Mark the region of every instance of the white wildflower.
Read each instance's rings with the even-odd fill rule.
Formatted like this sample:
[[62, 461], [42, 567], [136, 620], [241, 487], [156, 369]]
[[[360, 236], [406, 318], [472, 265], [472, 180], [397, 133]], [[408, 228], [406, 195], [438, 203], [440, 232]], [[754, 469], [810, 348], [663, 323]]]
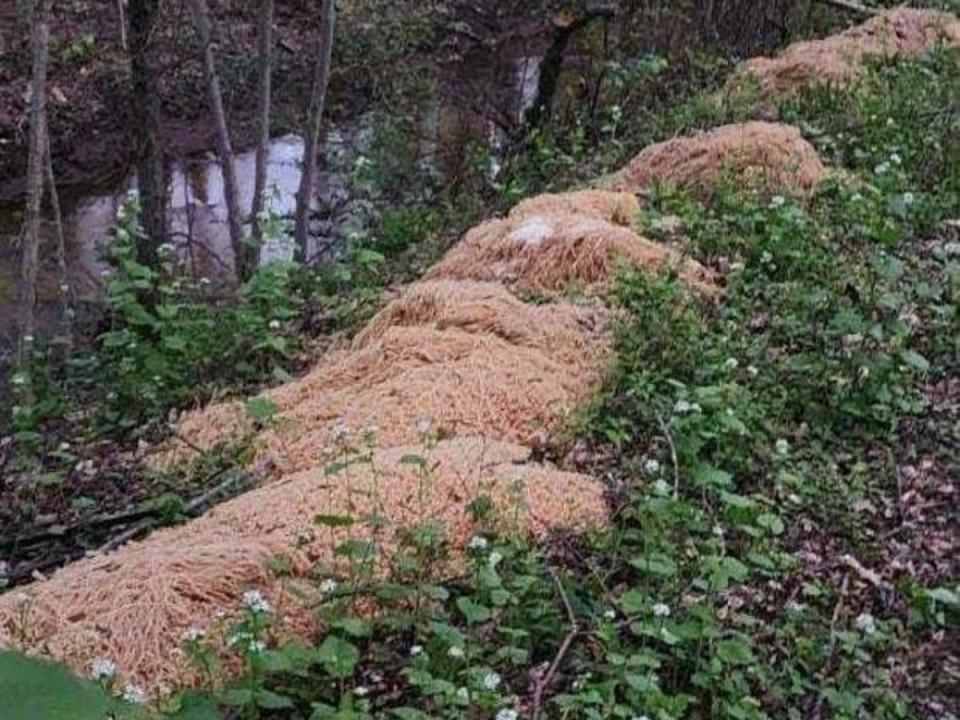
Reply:
[[790, 447], [789, 442], [785, 439], [781, 438], [776, 441], [775, 446], [776, 453], [781, 456], [785, 456], [789, 453]]
[[243, 603], [251, 612], [258, 613], [265, 613], [270, 612], [271, 608], [269, 602], [265, 599], [260, 591], [256, 589], [247, 590], [243, 595]]
[[196, 642], [205, 637], [205, 631], [203, 628], [194, 626], [189, 628], [182, 633], [181, 638], [187, 642]]
[[64, 283], [60, 284], [59, 288], [62, 293], [67, 293], [70, 289], [68, 284]]
[[608, 620], [612, 620], [616, 618], [616, 611], [612, 608], [607, 610], [603, 613], [603, 617]]
[[671, 612], [670, 608], [667, 604], [663, 603], [657, 603], [652, 606], [652, 611], [654, 616], [660, 618], [665, 618], [670, 616]]
[[253, 653], [258, 654], [265, 652], [266, 648], [266, 643], [261, 640], [255, 640], [249, 643], [248, 648], [249, 652]]
[[128, 703], [137, 704], [145, 704], [147, 700], [147, 696], [143, 689], [136, 685], [132, 684], [126, 684], [122, 694], [122, 699]]
[[271, 320], [268, 324], [268, 327], [273, 330], [276, 330], [280, 328], [280, 324], [279, 320], [273, 319], [275, 320]]
[[320, 583], [319, 587], [320, 591], [326, 594], [330, 594], [336, 591], [338, 585], [337, 581], [331, 578], [327, 578]]
[[206, 286], [211, 284], [211, 280], [207, 277], [206, 276], [202, 276], [199, 281], [201, 285], [202, 285]]
[[447, 654], [449, 658], [459, 659], [464, 657], [465, 655], [464, 649], [458, 646], [451, 646], [448, 650]]
[[748, 373], [751, 377], [755, 377], [759, 374], [759, 370], [756, 366], [750, 365], [746, 368]]
[[650, 458], [645, 461], [643, 467], [644, 471], [648, 474], [652, 475], [658, 473], [660, 469], [660, 464], [658, 460], [654, 458]]
[[655, 495], [665, 496], [670, 494], [670, 486], [666, 481], [662, 479], [658, 479], [653, 485], [653, 491]]
[[23, 336], [23, 342], [29, 344], [29, 343], [33, 343], [35, 341], [35, 337], [31, 334], [27, 334]]
[[411, 656], [414, 657], [421, 655], [425, 651], [422, 645], [417, 644], [412, 646], [409, 651]]
[[479, 551], [483, 551], [488, 547], [488, 543], [487, 539], [482, 536], [477, 535], [472, 537], [468, 543], [468, 549]]
[[331, 436], [334, 442], [343, 442], [350, 434], [350, 427], [341, 421], [335, 424], [331, 432]]
[[898, 166], [902, 164], [902, 160], [901, 156], [897, 153], [893, 153], [890, 157], [890, 162], [894, 165]]
[[735, 358], [732, 357], [727, 359], [724, 363], [724, 370], [731, 371], [735, 369], [739, 366], [739, 361]]
[[495, 569], [499, 563], [503, 560], [502, 554], [494, 550], [490, 555], [488, 559], [488, 562], [490, 569]]
[[865, 634], [870, 635], [876, 632], [876, 627], [875, 618], [869, 613], [861, 613], [855, 620], [855, 627]]
[[369, 688], [362, 686], [358, 686], [353, 689], [353, 694], [359, 697], [363, 697], [369, 694], [370, 692]]
[[495, 690], [501, 684], [501, 678], [499, 674], [491, 671], [484, 675], [482, 682], [483, 687], [491, 691]]
[[883, 175], [890, 171], [890, 165], [888, 162], [884, 162], [877, 165], [874, 169], [874, 174], [879, 175]]
[[508, 708], [504, 708], [497, 712], [494, 720], [518, 720], [519, 715], [515, 710]]
[[908, 191], [903, 194], [903, 202], [907, 205], [913, 204], [915, 200], [914, 193]]
[[861, 203], [864, 199], [863, 195], [859, 192], [855, 192], [850, 198], [851, 201], [857, 203]]
[[417, 419], [415, 426], [416, 432], [421, 438], [425, 438], [431, 433], [432, 425], [432, 421], [428, 418], [424, 418]]
[[101, 657], [94, 660], [91, 669], [91, 677], [95, 680], [100, 680], [113, 678], [116, 673], [116, 664], [110, 659]]
[[771, 200], [770, 204], [770, 208], [774, 209], [782, 207], [786, 203], [786, 199], [780, 195], [775, 195]]
[[686, 413], [691, 411], [691, 405], [688, 401], [684, 400], [678, 400], [675, 405], [674, 410], [675, 413], [680, 414]]

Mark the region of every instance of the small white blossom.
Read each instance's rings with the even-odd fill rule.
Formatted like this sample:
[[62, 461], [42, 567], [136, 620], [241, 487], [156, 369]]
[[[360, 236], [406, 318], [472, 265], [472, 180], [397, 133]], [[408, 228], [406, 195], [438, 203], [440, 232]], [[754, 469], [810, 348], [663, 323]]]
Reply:
[[331, 578], [327, 578], [320, 583], [319, 589], [325, 594], [330, 594], [337, 590], [338, 585], [337, 581]]
[[668, 483], [662, 479], [658, 479], [653, 485], [653, 491], [655, 495], [665, 496], [670, 494], [670, 487]]
[[250, 643], [248, 647], [249, 652], [259, 654], [265, 652], [266, 648], [266, 643], [261, 640], [255, 640]]
[[243, 595], [243, 603], [251, 612], [258, 613], [265, 613], [270, 612], [271, 608], [269, 602], [265, 599], [260, 591], [255, 589], [247, 590]]
[[425, 651], [422, 645], [417, 644], [412, 646], [409, 651], [411, 656], [414, 657], [421, 655]]
[[874, 169], [874, 174], [879, 175], [883, 175], [890, 171], [890, 165], [888, 162], [884, 162], [877, 165]]
[[859, 630], [868, 635], [870, 635], [876, 632], [876, 626], [875, 619], [870, 613], [861, 613], [855, 620], [855, 627]]
[[652, 606], [652, 611], [654, 616], [660, 618], [665, 618], [670, 616], [671, 612], [670, 608], [667, 604], [663, 603], [657, 603]]
[[113, 678], [116, 673], [116, 664], [111, 660], [107, 658], [97, 658], [92, 662], [91, 677], [95, 680], [100, 680]]
[[487, 539], [482, 536], [477, 535], [471, 538], [468, 543], [468, 549], [479, 551], [483, 551], [488, 547], [488, 543]]
[[746, 369], [747, 369], [748, 374], [753, 377], [756, 377], [759, 373], [759, 369], [753, 365], [749, 365]]
[[782, 207], [786, 203], [786, 199], [780, 195], [775, 195], [771, 200], [770, 204], [770, 208], [774, 209]]
[[369, 688], [362, 686], [358, 686], [353, 689], [353, 694], [359, 697], [363, 697], [369, 694], [370, 692]]
[[65, 283], [61, 284], [60, 284], [59, 288], [62, 293], [65, 293], [69, 291], [69, 285]]
[[334, 442], [343, 442], [350, 434], [350, 427], [341, 421], [335, 424], [331, 432], [331, 436]]
[[206, 285], [211, 285], [211, 280], [207, 277], [206, 276], [202, 276], [199, 281], [201, 285], [207, 286]]
[[736, 369], [739, 365], [739, 361], [735, 358], [731, 357], [726, 360], [724, 364], [724, 368], [729, 371]]
[[187, 642], [197, 642], [205, 636], [205, 630], [200, 627], [190, 627], [182, 633], [181, 638]]
[[630, 720], [649, 720], [648, 716], [644, 715], [640, 715], [642, 716], [635, 716]]
[[469, 701], [469, 690], [465, 687], [462, 686], [457, 689], [456, 694], [458, 698], [462, 701], [467, 702]]
[[608, 620], [612, 620], [616, 618], [616, 611], [612, 608], [607, 610], [603, 613], [603, 617]]
[[415, 427], [417, 434], [422, 438], [426, 437], [430, 434], [432, 427], [432, 421], [428, 418], [424, 418], [417, 419]]
[[482, 679], [482, 684], [484, 688], [491, 691], [495, 690], [500, 685], [501, 681], [500, 675], [494, 672], [487, 672]]
[[447, 654], [450, 658], [459, 659], [464, 657], [466, 655], [462, 647], [456, 646], [451, 646], [448, 650]]
[[775, 446], [776, 453], [781, 456], [785, 456], [789, 453], [790, 447], [789, 442], [785, 439], [781, 438], [776, 441]]
[[902, 160], [901, 156], [897, 153], [893, 153], [890, 157], [890, 162], [894, 165], [898, 166], [902, 164]]
[[271, 320], [268, 324], [268, 327], [273, 330], [279, 329], [280, 328], [280, 324], [279, 320], [273, 319], [275, 320]]
[[23, 342], [29, 344], [29, 343], [33, 343], [35, 341], [35, 337], [31, 334], [27, 334], [23, 336]]
[[915, 197], [913, 193], [909, 191], [903, 194], [903, 202], [908, 205], [913, 204]]
[[660, 464], [658, 460], [654, 458], [648, 458], [644, 463], [643, 468], [646, 473], [652, 475], [658, 473], [660, 469]]
[[147, 700], [147, 696], [143, 689], [136, 685], [132, 684], [127, 684], [124, 688], [122, 695], [122, 699], [128, 703], [139, 704], [145, 704]]
[[855, 203], [861, 203], [864, 199], [863, 194], [856, 192], [851, 195], [850, 200]]
[[497, 712], [494, 720], [518, 720], [519, 715], [515, 710], [508, 708], [504, 708]]
[[499, 563], [503, 560], [502, 554], [494, 550], [490, 555], [488, 559], [488, 562], [490, 569], [495, 569]]

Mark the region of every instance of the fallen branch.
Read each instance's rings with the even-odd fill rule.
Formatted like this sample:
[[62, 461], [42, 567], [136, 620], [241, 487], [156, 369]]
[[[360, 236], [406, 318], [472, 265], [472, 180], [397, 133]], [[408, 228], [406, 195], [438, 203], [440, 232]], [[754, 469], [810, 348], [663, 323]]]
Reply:
[[536, 681], [533, 693], [533, 699], [532, 720], [539, 720], [543, 694], [552, 682], [562, 661], [579, 632], [579, 626], [574, 612], [561, 582], [554, 569], [550, 567], [550, 573], [561, 597], [569, 620], [570, 629], [557, 652], [546, 673]]

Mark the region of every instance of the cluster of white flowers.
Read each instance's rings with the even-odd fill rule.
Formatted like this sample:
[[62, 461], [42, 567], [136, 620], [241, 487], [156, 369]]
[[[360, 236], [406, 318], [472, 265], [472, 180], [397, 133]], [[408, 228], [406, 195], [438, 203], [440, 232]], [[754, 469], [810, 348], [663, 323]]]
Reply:
[[187, 642], [197, 642], [205, 637], [205, 631], [203, 628], [194, 626], [189, 628], [182, 633], [181, 638]]
[[143, 689], [136, 685], [132, 684], [126, 684], [122, 694], [122, 699], [128, 703], [139, 704], [145, 704], [147, 700], [147, 696]]
[[653, 489], [654, 494], [661, 496], [666, 496], [670, 494], [671, 490], [669, 485], [666, 481], [661, 478], [654, 482], [652, 489]]
[[660, 468], [660, 464], [658, 460], [654, 458], [649, 458], [644, 462], [643, 467], [644, 471], [649, 475], [653, 475], [659, 472]]
[[324, 594], [330, 594], [336, 591], [338, 585], [337, 581], [331, 578], [327, 578], [320, 583], [319, 588]]
[[786, 203], [786, 199], [780, 195], [774, 195], [770, 202], [770, 208], [774, 209], [782, 207]]
[[912, 204], [915, 200], [914, 193], [908, 191], [903, 194], [902, 198], [904, 203], [908, 205]]
[[775, 446], [775, 450], [777, 454], [781, 456], [785, 456], [789, 453], [790, 447], [789, 442], [785, 439], [781, 438], [776, 441]]
[[113, 678], [116, 673], [116, 664], [110, 659], [101, 657], [94, 660], [91, 667], [91, 677], [95, 680], [103, 680]]
[[518, 720], [519, 715], [515, 710], [508, 708], [504, 708], [497, 712], [494, 720]]
[[423, 654], [424, 650], [423, 645], [416, 644], [411, 647], [409, 652], [411, 657], [415, 657]]
[[488, 564], [491, 570], [495, 569], [503, 559], [502, 554], [497, 551], [493, 551], [489, 556], [488, 560]]
[[456, 659], [460, 659], [464, 657], [465, 653], [464, 649], [458, 646], [451, 646], [448, 650], [447, 655], [451, 658]]
[[862, 632], [868, 635], [870, 635], [876, 632], [876, 625], [875, 618], [869, 613], [861, 613], [855, 620], [855, 627]]
[[482, 551], [487, 550], [488, 544], [487, 539], [479, 535], [474, 535], [469, 541], [467, 546], [469, 550]]
[[500, 675], [492, 671], [485, 674], [482, 679], [482, 684], [484, 688], [491, 691], [495, 690], [500, 685], [501, 681]]
[[678, 414], [694, 413], [698, 413], [702, 411], [702, 409], [700, 405], [696, 403], [691, 403], [685, 400], [678, 400], [674, 408], [674, 412]]
[[655, 617], [660, 618], [665, 618], [670, 616], [671, 612], [670, 608], [667, 604], [663, 603], [657, 603], [652, 606], [652, 612]]
[[370, 692], [369, 688], [362, 686], [358, 686], [353, 689], [353, 694], [359, 697], [363, 697], [369, 694]]
[[260, 591], [256, 589], [247, 590], [243, 595], [243, 603], [251, 612], [258, 613], [268, 613], [271, 609], [269, 602], [265, 599]]

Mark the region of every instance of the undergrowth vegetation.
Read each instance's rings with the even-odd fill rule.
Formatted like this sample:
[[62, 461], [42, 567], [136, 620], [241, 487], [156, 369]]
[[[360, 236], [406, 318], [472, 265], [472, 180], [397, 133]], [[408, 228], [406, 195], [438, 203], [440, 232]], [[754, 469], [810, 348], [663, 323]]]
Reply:
[[[905, 524], [907, 468], [925, 461], [932, 485], [958, 475], [956, 415], [931, 415], [931, 388], [955, 374], [960, 350], [960, 248], [956, 225], [960, 203], [960, 55], [941, 51], [921, 60], [880, 63], [851, 91], [819, 90], [806, 93], [781, 108], [838, 171], [808, 201], [726, 185], [706, 204], [664, 187], [654, 192], [638, 221], [643, 231], [724, 272], [723, 297], [710, 302], [690, 292], [675, 276], [625, 271], [609, 301], [620, 310], [616, 371], [605, 392], [569, 431], [581, 465], [610, 480], [612, 525], [594, 535], [533, 544], [498, 530], [511, 524], [479, 497], [470, 506], [481, 529], [469, 544], [466, 565], [455, 578], [438, 574], [449, 553], [444, 528], [428, 521], [409, 531], [386, 579], [373, 575], [381, 518], [317, 517], [317, 532], [351, 523], [369, 527], [369, 540], [341, 544], [338, 568], [317, 568], [312, 597], [328, 631], [319, 644], [276, 642], [274, 609], [256, 593], [246, 595], [244, 615], [217, 628], [197, 628], [184, 638], [185, 653], [209, 681], [209, 692], [170, 699], [165, 710], [177, 718], [215, 718], [227, 706], [235, 717], [429, 720], [547, 718], [678, 720], [682, 718], [953, 718], [958, 688], [939, 670], [960, 617], [957, 559], [910, 539], [936, 529], [925, 514]], [[120, 243], [108, 294], [116, 325], [101, 336], [97, 365], [117, 397], [101, 409], [116, 423], [133, 406], [157, 410], [178, 400], [163, 396], [163, 387], [204, 382], [211, 363], [233, 363], [240, 383], [283, 369], [306, 295], [291, 291], [293, 270], [278, 265], [243, 288], [240, 304], [223, 311], [203, 301], [203, 287], [173, 287], [135, 265]], [[536, 143], [503, 192], [539, 183], [519, 169], [540, 165], [556, 175], [564, 161], [542, 165], [546, 144]], [[718, 120], [717, 106], [697, 99], [660, 127]], [[244, 667], [240, 679], [224, 684], [215, 649], [222, 638]], [[372, 438], [355, 438], [343, 462], [368, 462]], [[433, 218], [419, 214], [393, 217], [398, 238]], [[429, 478], [429, 437], [421, 455], [406, 458]], [[941, 496], [931, 496], [926, 513], [950, 513]], [[904, 565], [901, 544], [925, 550]], [[144, 291], [160, 298], [150, 311], [143, 306]], [[112, 672], [102, 672], [99, 680], [113, 692]], [[929, 420], [918, 433], [910, 421], [919, 416]], [[24, 385], [44, 398], [33, 375]], [[32, 432], [31, 417], [23, 416], [20, 432]], [[284, 577], [285, 561], [278, 557], [273, 570]]]

